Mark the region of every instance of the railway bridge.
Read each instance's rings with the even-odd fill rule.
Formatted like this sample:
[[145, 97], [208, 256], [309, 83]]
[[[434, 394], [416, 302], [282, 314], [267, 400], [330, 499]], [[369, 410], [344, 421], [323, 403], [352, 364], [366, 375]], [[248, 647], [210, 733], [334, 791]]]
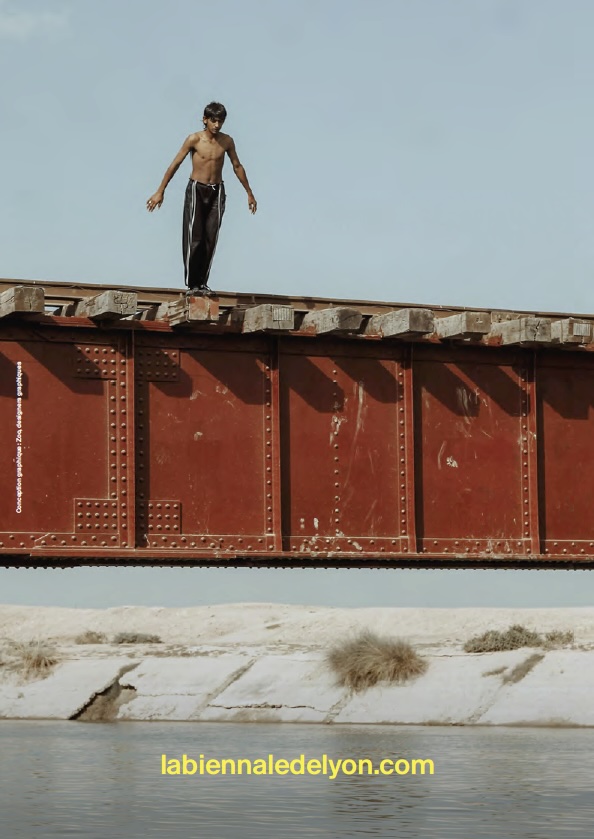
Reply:
[[594, 559], [594, 317], [552, 313], [502, 311], [226, 293], [207, 298], [185, 298], [179, 290], [0, 280], [0, 566], [151, 565], [350, 567], [466, 567], [591, 568]]

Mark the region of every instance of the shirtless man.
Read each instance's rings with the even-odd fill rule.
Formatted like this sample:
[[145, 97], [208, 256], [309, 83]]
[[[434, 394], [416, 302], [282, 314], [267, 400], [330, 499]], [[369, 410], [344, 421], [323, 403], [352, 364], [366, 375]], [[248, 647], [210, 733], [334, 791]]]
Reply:
[[222, 133], [221, 129], [227, 115], [225, 107], [221, 103], [212, 102], [205, 108], [203, 118], [204, 130], [189, 135], [168, 168], [158, 189], [147, 201], [147, 210], [151, 212], [162, 205], [166, 187], [189, 152], [192, 160], [192, 174], [186, 189], [183, 216], [182, 247], [184, 262], [185, 283], [188, 287], [188, 294], [210, 294], [207, 283], [225, 207], [225, 193], [222, 175], [225, 153], [229, 156], [235, 173], [247, 193], [248, 207], [252, 214], [256, 212], [257, 204], [243, 167], [238, 157], [233, 139], [229, 135]]

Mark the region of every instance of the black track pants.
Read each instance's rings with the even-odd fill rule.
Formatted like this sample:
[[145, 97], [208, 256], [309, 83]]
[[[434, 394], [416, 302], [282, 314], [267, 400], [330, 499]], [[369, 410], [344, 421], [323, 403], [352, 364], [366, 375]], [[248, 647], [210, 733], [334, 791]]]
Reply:
[[183, 218], [182, 247], [184, 262], [184, 275], [185, 283], [190, 289], [206, 285], [215, 251], [220, 227], [225, 207], [225, 191], [223, 183], [213, 184], [204, 184], [190, 179], [185, 194]]

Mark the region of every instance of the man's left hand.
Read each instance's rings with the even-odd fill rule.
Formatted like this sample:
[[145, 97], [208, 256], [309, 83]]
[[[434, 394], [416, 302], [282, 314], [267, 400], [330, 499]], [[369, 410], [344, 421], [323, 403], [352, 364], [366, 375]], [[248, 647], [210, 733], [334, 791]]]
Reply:
[[257, 203], [253, 193], [248, 193], [248, 207], [251, 213], [253, 214], [256, 212], [257, 208]]

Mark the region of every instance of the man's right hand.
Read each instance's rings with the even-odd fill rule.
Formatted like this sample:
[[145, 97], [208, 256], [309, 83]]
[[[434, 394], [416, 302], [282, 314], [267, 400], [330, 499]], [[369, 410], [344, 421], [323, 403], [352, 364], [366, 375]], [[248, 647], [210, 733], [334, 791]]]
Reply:
[[157, 191], [148, 200], [146, 205], [149, 212], [151, 212], [162, 205], [164, 198], [164, 193]]

